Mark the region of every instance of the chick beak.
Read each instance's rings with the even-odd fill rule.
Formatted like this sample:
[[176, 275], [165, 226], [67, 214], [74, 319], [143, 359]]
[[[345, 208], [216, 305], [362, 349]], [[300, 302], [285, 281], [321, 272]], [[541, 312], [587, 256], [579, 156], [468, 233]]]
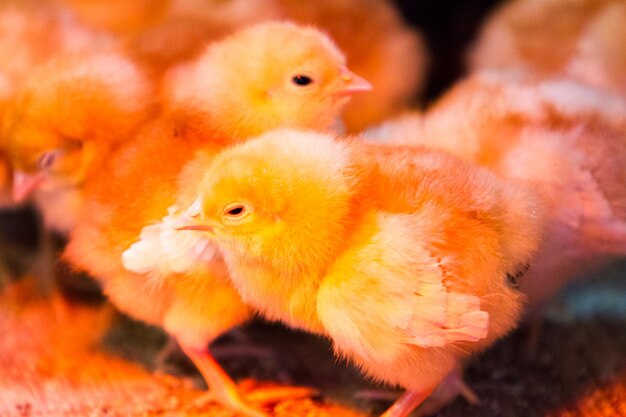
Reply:
[[357, 75], [345, 67], [342, 67], [340, 76], [344, 83], [339, 91], [335, 92], [334, 95], [341, 97], [351, 95], [357, 93], [367, 92], [372, 91], [373, 87], [372, 84], [365, 79]]
[[215, 229], [213, 227], [209, 225], [197, 222], [193, 224], [183, 225], [176, 228], [177, 231], [182, 231], [186, 230], [197, 231], [211, 232]]
[[176, 229], [177, 231], [188, 230], [197, 231], [212, 232], [214, 229], [214, 227], [210, 225], [210, 221], [201, 219], [201, 199], [197, 198], [194, 202], [181, 217], [181, 221], [180, 225]]
[[45, 177], [42, 175], [37, 173], [33, 174], [29, 174], [19, 171], [15, 171], [13, 174], [13, 178], [12, 193], [14, 201], [18, 203], [23, 201], [44, 181]]

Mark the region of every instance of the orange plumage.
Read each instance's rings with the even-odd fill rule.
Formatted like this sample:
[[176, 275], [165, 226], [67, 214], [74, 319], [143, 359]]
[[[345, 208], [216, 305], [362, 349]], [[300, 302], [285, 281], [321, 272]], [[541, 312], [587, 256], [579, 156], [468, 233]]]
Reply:
[[348, 104], [344, 113], [344, 120], [348, 131], [357, 132], [397, 113], [416, 101], [424, 84], [428, 61], [425, 43], [419, 32], [405, 23], [395, 5], [386, 0], [356, 0], [303, 2], [291, 0], [276, 0], [284, 17], [303, 23], [315, 25], [328, 33], [345, 53], [350, 68], [370, 81], [374, 87], [372, 93], [357, 97]]
[[47, 62], [57, 55], [86, 52], [92, 48], [107, 47], [115, 42], [110, 37], [81, 23], [70, 10], [45, 2], [28, 0], [24, 1], [8, 0], [0, 3], [0, 124], [2, 131], [0, 135], [0, 165], [2, 166], [0, 182], [2, 189], [2, 204], [10, 205], [15, 203], [11, 197], [12, 169], [8, 154], [8, 141], [4, 125], [13, 122], [8, 114], [10, 103], [19, 92], [34, 68]]
[[546, 237], [528, 272], [520, 282], [521, 289], [529, 298], [529, 311], [539, 310], [566, 282], [626, 253], [626, 102], [621, 98], [567, 79], [557, 79], [542, 81], [500, 73], [487, 72], [470, 78], [457, 86], [426, 113], [421, 122], [421, 134], [415, 135], [418, 143], [439, 147], [489, 168], [501, 177], [526, 181], [543, 192], [550, 206]]
[[[522, 309], [522, 296], [507, 285], [507, 275], [523, 270], [540, 241], [542, 209], [534, 194], [514, 182], [501, 182], [484, 169], [473, 167], [446, 154], [418, 147], [373, 145], [360, 142], [339, 141], [323, 135], [281, 130], [223, 152], [210, 164], [201, 183], [199, 203], [190, 208], [191, 221], [184, 228], [208, 231], [205, 236], [216, 241], [223, 252], [235, 287], [246, 301], [268, 318], [331, 337], [338, 353], [353, 360], [369, 375], [384, 382], [401, 385], [412, 392], [405, 397], [414, 403], [426, 397], [459, 361], [494, 341], [515, 326]], [[406, 416], [416, 404], [406, 405], [384, 415]]]
[[626, 181], [626, 103], [622, 98], [566, 78], [542, 80], [508, 72], [487, 71], [473, 75], [456, 86], [423, 114], [408, 115], [374, 129], [369, 133], [373, 139], [426, 146], [441, 149], [485, 166], [503, 178], [513, 178], [528, 182], [543, 193], [550, 206], [547, 225], [549, 232], [529, 271], [519, 283], [529, 300], [528, 311], [538, 311], [567, 282], [626, 253], [626, 192], [623, 186]]
[[110, 30], [119, 35], [138, 60], [157, 74], [183, 60], [195, 58], [201, 51], [201, 46], [252, 24], [273, 20], [286, 20], [317, 27], [331, 36], [346, 55], [349, 67], [375, 85], [372, 93], [355, 98], [346, 108], [344, 119], [347, 130], [355, 132], [395, 114], [417, 99], [424, 83], [428, 58], [425, 43], [420, 33], [405, 23], [391, 0], [329, 0], [310, 2], [287, 0], [258, 0], [253, 2], [242, 0], [175, 0], [151, 2], [141, 1], [133, 2], [104, 0], [61, 0], [73, 5], [85, 21]]
[[569, 76], [597, 87], [626, 94], [626, 29], [623, 23], [626, 19], [626, 4], [618, 0], [586, 0], [580, 1], [558, 0], [518, 0], [505, 3], [489, 18], [470, 55], [470, 66], [473, 70], [488, 69], [512, 69], [530, 71], [543, 76]]
[[82, 199], [80, 189], [85, 180], [102, 165], [113, 148], [133, 135], [136, 128], [143, 123], [150, 114], [152, 103], [152, 86], [143, 73], [126, 57], [118, 52], [110, 51], [61, 55], [34, 69], [9, 105], [7, 111], [4, 130], [7, 152], [15, 171], [13, 188], [15, 197], [20, 201], [33, 191], [48, 227], [66, 233], [71, 228], [80, 209]]
[[[175, 338], [201, 371], [217, 399], [227, 406], [247, 415], [258, 416], [259, 412], [251, 409], [233, 392], [232, 383], [219, 373], [206, 348], [208, 343], [221, 333], [249, 318], [250, 313], [228, 281], [225, 266], [217, 253], [206, 262], [193, 265], [184, 271], [161, 270], [158, 265], [135, 273], [122, 269], [121, 253], [141, 237], [147, 237], [141, 230], [176, 212], [176, 204], [190, 204], [188, 195], [198, 182], [193, 166], [223, 148], [273, 127], [292, 126], [330, 128], [350, 93], [370, 87], [367, 83], [347, 70], [343, 56], [328, 38], [316, 30], [287, 23], [268, 23], [248, 28], [212, 45], [195, 61], [179, 68], [170, 76], [164, 92], [162, 116], [148, 124], [134, 139], [126, 143], [86, 185], [88, 204], [83, 217], [71, 235], [66, 255], [71, 262], [89, 272], [101, 281], [108, 296], [120, 309], [137, 318], [162, 327]], [[198, 156], [184, 169], [185, 164], [194, 158], [197, 150]]]

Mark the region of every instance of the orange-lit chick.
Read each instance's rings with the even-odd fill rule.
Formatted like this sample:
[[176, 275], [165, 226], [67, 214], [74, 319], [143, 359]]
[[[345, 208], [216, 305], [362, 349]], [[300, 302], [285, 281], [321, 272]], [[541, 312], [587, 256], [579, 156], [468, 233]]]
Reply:
[[233, 283], [245, 301], [260, 311], [265, 317], [330, 337], [338, 354], [354, 361], [366, 374], [380, 381], [405, 387], [408, 391], [383, 416], [406, 416], [437, 386], [459, 361], [488, 345], [514, 327], [523, 307], [523, 297], [508, 285], [508, 276], [525, 269], [539, 241], [541, 226], [541, 206], [530, 191], [511, 181], [500, 181], [487, 171], [441, 152], [418, 147], [377, 145], [337, 140], [325, 135], [280, 129], [222, 152], [207, 168], [200, 187], [200, 198], [189, 210], [190, 221], [179, 229], [194, 230], [217, 242], [226, 261]]
[[11, 103], [6, 117], [5, 130], [7, 151], [15, 170], [13, 178], [13, 196], [18, 202], [33, 192], [36, 203], [43, 212], [45, 224], [49, 228], [65, 233], [72, 227], [81, 204], [81, 184], [103, 164], [112, 148], [132, 135], [136, 128], [148, 117], [152, 101], [152, 87], [143, 74], [134, 64], [121, 54], [112, 51], [75, 54], [60, 56], [34, 69]]
[[[15, 95], [33, 68], [49, 60], [58, 54], [78, 52], [105, 46], [113, 42], [110, 38], [81, 24], [69, 10], [57, 7], [47, 2], [26, 0], [8, 0], [0, 3], [0, 124], [3, 124], [8, 103]], [[1, 141], [0, 183], [2, 188], [0, 200], [2, 205], [14, 205], [10, 191], [12, 176], [12, 170], [6, 154], [6, 140], [2, 134]]]
[[[172, 71], [165, 83], [163, 98], [167, 111], [176, 120], [199, 135], [212, 138], [225, 137], [230, 141], [256, 135], [276, 127], [324, 128], [338, 124], [341, 111], [353, 93], [372, 91], [372, 84], [347, 69], [344, 57], [332, 40], [313, 27], [302, 26], [287, 22], [269, 22], [247, 28], [221, 42], [210, 45], [198, 59], [189, 64], [179, 66]], [[219, 61], [229, 64], [215, 65]]]
[[490, 168], [499, 176], [526, 181], [544, 193], [550, 204], [546, 237], [530, 269], [520, 281], [520, 288], [528, 296], [528, 312], [538, 311], [567, 282], [612, 259], [626, 254], [626, 117], [626, 100], [567, 79], [539, 80], [513, 76], [509, 73], [486, 72], [474, 76], [456, 86], [427, 112], [422, 121], [422, 129], [415, 142], [441, 148]]
[[158, 24], [163, 18], [170, 6], [171, 0], [136, 0], [131, 2], [122, 0], [52, 0], [59, 4], [69, 8], [84, 22], [89, 25], [118, 35], [126, 35], [135, 34], [152, 26]]
[[470, 56], [471, 69], [508, 68], [528, 70], [544, 76], [568, 75], [595, 86], [626, 95], [626, 31], [623, 23], [626, 19], [626, 3], [622, 0], [585, 0], [581, 1], [559, 0], [518, 0], [505, 3], [488, 20]]
[[[484, 71], [462, 81], [424, 113], [407, 114], [368, 131], [368, 138], [377, 141], [418, 145], [441, 149], [489, 168], [501, 178], [513, 178], [526, 182], [543, 194], [548, 208], [545, 223], [547, 232], [527, 272], [517, 280], [521, 290], [527, 297], [525, 311], [528, 316], [537, 316], [544, 312], [546, 304], [568, 281], [587, 276], [588, 272], [626, 253], [626, 103], [623, 99], [574, 81], [563, 79], [542, 80], [509, 72]], [[434, 406], [442, 406], [446, 399], [440, 399]]]
[[425, 79], [428, 58], [425, 44], [419, 32], [405, 23], [393, 2], [386, 0], [356, 0], [342, 1], [328, 0], [313, 2], [306, 2], [291, 0], [276, 0], [285, 17], [301, 23], [312, 24], [327, 32], [345, 53], [350, 68], [371, 82], [374, 87], [372, 93], [357, 97], [348, 104], [344, 113], [344, 120], [348, 131], [356, 132], [392, 116], [417, 100]]
[[[329, 39], [317, 30], [288, 23], [266, 23], [245, 29], [209, 47], [197, 61], [179, 69], [171, 76], [165, 100], [167, 104], [163, 117], [147, 125], [135, 139], [124, 144], [108, 162], [105, 169], [86, 184], [87, 206], [83, 217], [71, 235], [66, 255], [71, 262], [99, 279], [110, 299], [123, 311], [134, 317], [162, 327], [175, 338], [203, 375], [215, 399], [230, 408], [249, 416], [259, 416], [238, 395], [234, 385], [212, 358], [207, 348], [209, 343], [221, 333], [249, 318], [250, 313], [230, 284], [222, 258], [202, 242], [190, 242], [188, 247], [208, 249], [204, 262], [172, 267], [159, 262], [160, 255], [166, 258], [168, 248], [159, 247], [160, 233], [172, 233], [176, 226], [170, 224], [195, 197], [189, 190], [195, 190], [201, 177], [194, 168], [223, 148], [269, 129], [284, 126], [330, 129], [350, 94], [370, 88], [369, 84], [346, 69], [343, 56]], [[123, 268], [121, 254], [141, 237], [149, 242], [146, 252], [136, 245], [139, 261], [125, 264], [132, 272]]]
[[7, 101], [12, 97], [33, 68], [59, 54], [80, 52], [102, 47], [114, 43], [111, 38], [80, 23], [70, 10], [64, 8], [56, 7], [45, 1], [27, 0], [7, 0], [0, 3], [0, 103]]
[[141, 63], [157, 79], [171, 66], [196, 57], [207, 43], [218, 40], [236, 30], [248, 25], [280, 17], [273, 0], [261, 0], [253, 2], [242, 0], [161, 0], [157, 1], [145, 0], [130, 2], [123, 0], [57, 0], [68, 5], [87, 23], [115, 34], [137, 61]]

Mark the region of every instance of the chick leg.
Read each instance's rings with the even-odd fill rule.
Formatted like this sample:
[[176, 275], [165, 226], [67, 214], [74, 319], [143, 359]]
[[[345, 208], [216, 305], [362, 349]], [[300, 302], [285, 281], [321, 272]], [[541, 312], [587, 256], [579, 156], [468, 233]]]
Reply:
[[248, 406], [241, 397], [236, 385], [233, 381], [215, 360], [207, 349], [199, 350], [187, 347], [181, 344], [181, 348], [196, 366], [202, 375], [210, 389], [212, 399], [230, 410], [247, 417], [269, 417], [264, 412], [254, 409]]
[[[196, 366], [204, 378], [210, 390], [209, 397], [200, 400], [210, 400], [218, 403], [228, 409], [247, 417], [269, 417], [264, 412], [255, 409], [246, 404], [239, 391], [237, 386], [234, 382], [220, 366], [207, 349], [200, 350], [191, 348], [181, 344], [181, 348]], [[265, 404], [277, 402], [287, 399], [305, 398], [315, 394], [315, 390], [309, 388], [289, 387], [277, 387], [273, 388], [256, 389], [245, 397], [249, 401], [253, 401], [257, 404]]]
[[410, 415], [413, 410], [417, 407], [434, 391], [434, 387], [423, 391], [407, 391], [401, 395], [391, 407], [379, 417], [406, 417]]
[[464, 381], [462, 375], [460, 368], [456, 368], [449, 373], [444, 380], [441, 381], [431, 396], [420, 406], [415, 415], [417, 417], [423, 417], [435, 415], [441, 409], [453, 401], [457, 396], [461, 395], [468, 402], [473, 405], [478, 405], [480, 402], [478, 397]]

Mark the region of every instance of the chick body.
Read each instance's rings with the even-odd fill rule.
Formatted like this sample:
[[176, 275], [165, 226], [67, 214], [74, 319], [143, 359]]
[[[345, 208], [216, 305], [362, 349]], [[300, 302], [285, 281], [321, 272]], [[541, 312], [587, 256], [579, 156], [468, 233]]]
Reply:
[[11, 102], [6, 114], [5, 131], [7, 151], [16, 172], [14, 180], [14, 195], [19, 201], [34, 192], [36, 203], [43, 213], [46, 227], [66, 234], [73, 226], [82, 206], [82, 185], [87, 178], [100, 168], [110, 153], [118, 144], [131, 137], [137, 128], [149, 117], [152, 107], [152, 85], [140, 69], [124, 55], [113, 49], [108, 51], [61, 55], [34, 69]]
[[626, 42], [626, 30], [623, 23], [626, 18], [626, 3], [622, 0], [517, 0], [503, 4], [488, 20], [470, 55], [470, 66], [472, 70], [489, 69], [514, 69], [532, 72], [541, 76], [569, 76], [599, 88], [626, 95], [626, 50], [623, 46]]
[[[210, 46], [197, 61], [177, 69], [170, 77], [164, 91], [163, 114], [148, 125], [132, 140], [124, 144], [108, 162], [107, 167], [87, 183], [88, 206], [83, 217], [72, 234], [66, 255], [72, 263], [88, 271], [101, 281], [108, 296], [119, 308], [134, 317], [162, 327], [177, 339], [183, 349], [198, 366], [213, 390], [220, 390], [225, 380], [216, 381], [206, 374], [207, 346], [216, 336], [247, 319], [251, 313], [227, 279], [226, 269], [219, 254], [213, 249], [214, 254], [184, 270], [168, 268], [157, 261], [164, 249], [159, 247], [159, 236], [169, 225], [159, 223], [164, 218], [177, 215], [180, 209], [191, 202], [188, 190], [196, 188], [199, 178], [194, 168], [198, 162], [213, 156], [217, 151], [269, 128], [283, 125], [326, 128], [334, 122], [351, 89], [367, 86], [345, 68], [343, 56], [329, 39], [316, 30], [287, 23], [267, 23], [246, 29]], [[150, 241], [148, 256], [158, 263], [139, 269], [125, 270], [121, 262], [122, 253], [140, 237]], [[249, 415], [258, 415], [239, 405], [232, 407]], [[221, 397], [217, 397], [227, 404], [233, 399]], [[303, 86], [301, 77], [309, 79]]]
[[112, 38], [81, 23], [77, 17], [68, 9], [56, 6], [48, 2], [7, 0], [0, 3], [0, 123], [3, 131], [0, 135], [0, 164], [1, 168], [0, 181], [2, 190], [0, 199], [3, 206], [13, 206], [17, 204], [10, 195], [13, 176], [4, 124], [11, 123], [11, 116], [7, 114], [14, 98], [22, 88], [34, 68], [51, 60], [56, 56], [64, 54], [83, 53], [93, 48], [108, 48], [115, 42]]
[[528, 312], [538, 311], [568, 282], [626, 253], [626, 102], [621, 98], [568, 79], [539, 80], [531, 78], [513, 76], [509, 73], [483, 72], [461, 83], [425, 114], [421, 122], [422, 130], [417, 143], [438, 147], [478, 163], [494, 171], [498, 176], [526, 181], [542, 192], [549, 203], [546, 237], [528, 272], [520, 281], [520, 287], [528, 298]]
[[[337, 353], [356, 362], [372, 378], [428, 394], [460, 360], [492, 343], [515, 325], [522, 310], [523, 297], [507, 285], [506, 276], [524, 268], [538, 244], [541, 227], [541, 204], [531, 192], [511, 182], [501, 182], [487, 172], [438, 151], [406, 146], [393, 147], [336, 141], [326, 136], [279, 130], [224, 152], [209, 166], [200, 188], [200, 210], [188, 228], [206, 230], [222, 250], [233, 281], [242, 298], [268, 318], [331, 337]], [[232, 215], [228, 207], [242, 207]]]

